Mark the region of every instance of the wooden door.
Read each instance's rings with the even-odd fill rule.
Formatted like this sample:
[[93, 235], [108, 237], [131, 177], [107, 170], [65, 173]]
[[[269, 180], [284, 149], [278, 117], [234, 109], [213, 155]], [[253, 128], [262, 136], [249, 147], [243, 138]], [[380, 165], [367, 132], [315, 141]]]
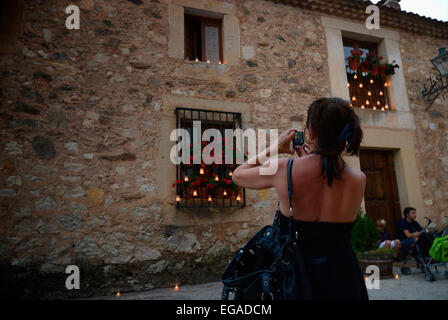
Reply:
[[386, 230], [394, 237], [397, 223], [401, 217], [401, 213], [394, 164], [393, 151], [383, 150], [361, 150], [360, 154], [361, 170], [366, 174], [367, 178], [365, 197], [365, 203], [367, 216], [375, 222], [382, 218], [386, 220], [387, 224]]

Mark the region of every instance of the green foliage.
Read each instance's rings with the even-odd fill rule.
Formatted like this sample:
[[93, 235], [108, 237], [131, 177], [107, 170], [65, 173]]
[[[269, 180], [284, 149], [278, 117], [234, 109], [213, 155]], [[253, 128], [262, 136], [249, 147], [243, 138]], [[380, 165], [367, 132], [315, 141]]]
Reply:
[[379, 231], [374, 222], [365, 215], [360, 212], [358, 215], [357, 220], [352, 230], [352, 234], [351, 243], [353, 248], [356, 253], [361, 253], [378, 248], [378, 242]]

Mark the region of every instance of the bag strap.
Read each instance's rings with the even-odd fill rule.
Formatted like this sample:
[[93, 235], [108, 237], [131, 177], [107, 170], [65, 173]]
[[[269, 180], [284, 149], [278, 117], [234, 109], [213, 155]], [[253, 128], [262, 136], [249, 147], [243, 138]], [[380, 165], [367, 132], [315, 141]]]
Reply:
[[292, 219], [292, 211], [293, 207], [292, 202], [292, 184], [291, 171], [294, 159], [292, 158], [290, 159], [289, 160], [287, 170], [287, 178], [288, 190], [289, 206], [290, 216]]

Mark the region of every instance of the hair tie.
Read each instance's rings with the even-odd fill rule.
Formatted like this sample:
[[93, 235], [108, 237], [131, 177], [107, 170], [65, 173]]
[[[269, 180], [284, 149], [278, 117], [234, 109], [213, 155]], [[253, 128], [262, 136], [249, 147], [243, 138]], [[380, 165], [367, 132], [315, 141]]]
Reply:
[[341, 141], [347, 140], [349, 137], [351, 133], [350, 130], [349, 124], [347, 123], [343, 130], [340, 134], [337, 139]]

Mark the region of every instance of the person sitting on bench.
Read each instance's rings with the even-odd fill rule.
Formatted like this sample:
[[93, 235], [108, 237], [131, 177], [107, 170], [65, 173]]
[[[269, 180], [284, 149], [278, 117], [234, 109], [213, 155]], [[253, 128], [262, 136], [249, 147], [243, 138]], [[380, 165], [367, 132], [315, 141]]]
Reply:
[[384, 219], [379, 219], [376, 221], [376, 225], [379, 231], [380, 231], [378, 240], [379, 248], [386, 248], [397, 249], [397, 250], [401, 248], [401, 243], [399, 239], [392, 240], [392, 238], [389, 232], [385, 229], [386, 225], [386, 220]]
[[396, 233], [396, 237], [401, 241], [401, 246], [403, 251], [407, 253], [415, 244], [417, 240], [423, 229], [420, 225], [416, 220], [416, 209], [412, 207], [408, 207], [404, 209], [404, 218], [399, 221], [397, 227]]

